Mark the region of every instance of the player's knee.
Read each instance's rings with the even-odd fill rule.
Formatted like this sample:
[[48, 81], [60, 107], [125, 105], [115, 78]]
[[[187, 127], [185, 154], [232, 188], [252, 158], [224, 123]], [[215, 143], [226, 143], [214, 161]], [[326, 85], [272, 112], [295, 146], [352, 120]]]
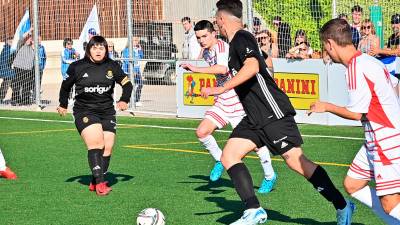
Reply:
[[359, 189], [359, 187], [355, 186], [351, 180], [347, 177], [346, 177], [343, 182], [343, 185], [346, 192], [350, 195], [358, 191]]
[[389, 196], [384, 196], [380, 198], [381, 203], [382, 207], [386, 214], [390, 214], [391, 211], [396, 207], [400, 200], [400, 195], [387, 195]]
[[227, 154], [225, 154], [223, 153], [221, 157], [221, 162], [226, 170], [227, 169], [228, 169], [235, 164], [236, 164], [236, 160], [233, 160], [235, 159], [231, 156]]
[[208, 130], [202, 127], [198, 127], [196, 130], [196, 136], [199, 138], [204, 138], [211, 134], [211, 133], [213, 133]]

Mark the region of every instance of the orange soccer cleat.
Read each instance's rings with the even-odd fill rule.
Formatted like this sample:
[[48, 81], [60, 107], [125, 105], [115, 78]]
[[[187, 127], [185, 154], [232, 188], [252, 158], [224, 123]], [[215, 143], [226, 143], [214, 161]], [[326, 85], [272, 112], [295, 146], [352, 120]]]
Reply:
[[96, 184], [92, 183], [93, 182], [90, 182], [89, 187], [89, 191], [96, 191]]
[[14, 180], [17, 179], [17, 175], [8, 167], [6, 167], [6, 170], [2, 171], [0, 171], [0, 176], [6, 179]]
[[110, 191], [112, 191], [112, 188], [107, 186], [107, 182], [103, 182], [96, 185], [96, 194], [100, 196], [104, 196], [108, 194], [109, 194]]

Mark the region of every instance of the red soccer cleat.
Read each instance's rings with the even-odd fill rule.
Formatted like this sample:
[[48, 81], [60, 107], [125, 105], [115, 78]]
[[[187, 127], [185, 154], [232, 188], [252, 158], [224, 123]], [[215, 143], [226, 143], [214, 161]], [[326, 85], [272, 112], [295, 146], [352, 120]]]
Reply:
[[91, 182], [90, 181], [89, 187], [89, 191], [93, 191], [91, 192], [96, 191], [96, 184], [94, 184]]
[[6, 179], [14, 180], [17, 179], [17, 175], [8, 167], [6, 167], [6, 170], [2, 171], [0, 171], [0, 176]]
[[107, 186], [107, 182], [103, 182], [96, 185], [96, 194], [100, 196], [104, 196], [108, 194], [109, 194], [110, 191], [112, 191], [112, 188]]

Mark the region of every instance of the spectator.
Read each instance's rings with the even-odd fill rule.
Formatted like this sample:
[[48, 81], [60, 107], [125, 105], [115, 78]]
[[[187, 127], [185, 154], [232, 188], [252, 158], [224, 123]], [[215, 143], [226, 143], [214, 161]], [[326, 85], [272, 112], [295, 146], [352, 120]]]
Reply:
[[380, 46], [380, 41], [378, 37], [376, 36], [376, 32], [373, 23], [369, 20], [371, 19], [366, 19], [362, 22], [361, 29], [361, 35], [362, 39], [361, 39], [357, 49], [362, 52], [368, 54], [372, 55], [370, 52], [371, 46], [375, 46], [376, 47]]
[[218, 26], [216, 21], [214, 19], [213, 23], [214, 31], [215, 29], [217, 39], [224, 40], [222, 41], [229, 42], [226, 37], [225, 37], [222, 35], [221, 34]]
[[181, 22], [185, 31], [184, 36], [184, 40], [182, 52], [182, 57], [185, 59], [192, 59], [190, 60], [198, 59], [200, 56], [201, 48], [198, 42], [194, 31], [193, 26], [189, 17], [182, 17]]
[[257, 17], [253, 17], [253, 32], [252, 32], [255, 36], [260, 32], [262, 23], [261, 24], [261, 20]]
[[357, 29], [358, 32], [361, 32], [361, 24], [362, 18], [363, 8], [358, 5], [354, 5], [351, 10], [352, 14], [352, 24], [349, 25]]
[[[42, 80], [43, 74], [43, 72], [46, 66], [47, 58], [46, 52], [44, 46], [42, 44], [42, 40], [40, 35], [38, 38], [38, 45], [39, 63], [39, 85], [40, 83], [39, 87], [41, 87]], [[35, 91], [33, 91], [33, 95], [35, 96]]]
[[77, 51], [71, 46], [73, 46], [73, 42], [71, 38], [65, 38], [63, 42], [63, 44], [64, 50], [62, 51], [61, 58], [61, 70], [63, 81], [64, 79], [65, 81], [68, 76], [66, 72], [70, 64], [78, 60], [79, 59], [79, 55]]
[[270, 31], [268, 30], [261, 30], [256, 37], [261, 50], [262, 50], [263, 55], [268, 68], [272, 71], [273, 69], [272, 58], [274, 58], [278, 57], [278, 48], [277, 44], [272, 42], [272, 36]]
[[279, 49], [278, 57], [280, 58], [284, 58], [288, 52], [291, 47], [291, 37], [290, 35], [291, 29], [289, 24], [285, 22], [281, 22], [279, 23], [278, 32], [278, 51]]
[[8, 90], [11, 86], [12, 79], [16, 76], [15, 75], [14, 70], [11, 69], [11, 65], [15, 56], [15, 54], [11, 53], [11, 49], [12, 39], [8, 40], [6, 40], [3, 48], [0, 54], [0, 78], [3, 79], [1, 84], [0, 87], [0, 104], [6, 103], [4, 101], [4, 99]]
[[379, 54], [380, 55], [389, 55], [400, 56], [400, 14], [393, 14], [391, 18], [391, 23], [393, 31], [393, 34], [389, 37], [386, 48], [382, 49], [373, 46], [370, 51], [371, 51], [371, 54], [375, 55]]
[[[351, 31], [352, 35], [352, 41], [353, 45], [357, 48], [360, 41], [360, 32], [357, 30], [358, 29], [352, 26], [350, 26]], [[346, 14], [342, 13], [343, 14], [339, 14], [338, 18], [341, 19], [343, 19], [347, 21], [348, 23], [348, 18]]]
[[33, 91], [34, 87], [35, 80], [33, 67], [34, 63], [35, 54], [33, 41], [32, 36], [32, 29], [25, 33], [17, 45], [17, 53], [12, 65], [16, 74], [15, 78], [12, 81], [11, 85], [13, 92], [11, 100], [11, 105], [32, 105], [31, 96], [31, 92]]
[[267, 29], [271, 32], [272, 38], [272, 42], [274, 43], [278, 43], [278, 38], [277, 31], [278, 33], [278, 28], [281, 22], [281, 17], [279, 16], [275, 16], [272, 21], [272, 22], [274, 29]]
[[108, 48], [109, 58], [113, 60], [115, 60], [119, 58], [120, 58], [120, 57], [117, 51], [115, 51], [115, 47], [114, 42], [110, 41], [108, 41]]
[[311, 47], [310, 48], [310, 43], [308, 42], [306, 34], [304, 30], [300, 29], [301, 30], [297, 30], [295, 36], [295, 43], [294, 47], [290, 49], [288, 53], [286, 54], [286, 58], [306, 59], [311, 58], [313, 51]]
[[[132, 56], [133, 54], [133, 68], [135, 88], [135, 103], [134, 103], [136, 107], [138, 107], [142, 106], [141, 98], [141, 94], [143, 86], [143, 79], [141, 73], [140, 65], [139, 60], [143, 58], [144, 54], [142, 48], [140, 44], [140, 39], [137, 35], [132, 38], [133, 51]], [[122, 64], [122, 68], [125, 74], [129, 74], [129, 59], [129, 48], [129, 44], [128, 42], [125, 48], [122, 52], [121, 54], [124, 59]]]

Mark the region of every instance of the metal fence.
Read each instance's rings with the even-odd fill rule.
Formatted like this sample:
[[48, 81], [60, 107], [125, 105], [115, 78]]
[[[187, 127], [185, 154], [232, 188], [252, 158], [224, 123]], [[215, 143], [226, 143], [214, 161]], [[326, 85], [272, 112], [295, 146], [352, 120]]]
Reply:
[[[73, 0], [41, 0], [1, 0], [0, 7], [2, 11], [2, 22], [0, 22], [0, 51], [0, 109], [34, 110], [39, 109], [53, 112], [58, 104], [58, 93], [62, 78], [62, 54], [65, 50], [65, 39], [70, 38], [73, 42], [73, 47], [79, 49], [82, 44], [78, 40], [94, 4], [97, 8], [100, 32], [115, 47], [115, 59], [128, 66], [128, 72], [134, 81], [134, 65], [138, 66], [144, 82], [139, 103], [130, 105], [132, 111], [176, 115], [175, 61], [182, 57], [184, 34], [181, 19], [186, 16], [191, 18], [191, 24], [203, 19], [214, 20], [216, 0], [99, 0], [95, 1]], [[341, 13], [346, 13], [351, 24], [351, 8], [358, 3], [364, 10], [362, 16], [366, 19], [374, 15], [371, 6], [381, 7], [383, 43], [391, 33], [390, 16], [395, 13], [397, 1], [393, 0], [378, 1], [368, 0], [353, 1], [347, 0], [243, 0], [245, 13], [244, 22], [249, 30], [261, 34], [267, 30], [272, 43], [277, 45], [279, 52], [276, 57], [285, 57], [288, 50], [296, 44], [295, 34], [299, 30], [303, 30], [313, 51], [319, 54], [320, 46], [318, 31], [323, 23]], [[33, 29], [33, 44], [29, 50], [33, 51], [34, 59], [29, 52], [18, 57], [19, 51], [7, 51], [7, 44], [13, 37], [18, 25], [27, 9], [29, 10], [31, 26], [39, 29]], [[131, 54], [135, 49], [134, 39], [140, 40], [138, 44], [144, 50], [143, 58], [136, 58]], [[16, 58], [22, 59], [23, 66], [15, 64]], [[278, 15], [281, 19], [280, 24], [273, 25]], [[116, 97], [122, 91], [117, 88]], [[133, 94], [133, 102], [139, 97]], [[136, 82], [136, 89], [140, 88]]]

